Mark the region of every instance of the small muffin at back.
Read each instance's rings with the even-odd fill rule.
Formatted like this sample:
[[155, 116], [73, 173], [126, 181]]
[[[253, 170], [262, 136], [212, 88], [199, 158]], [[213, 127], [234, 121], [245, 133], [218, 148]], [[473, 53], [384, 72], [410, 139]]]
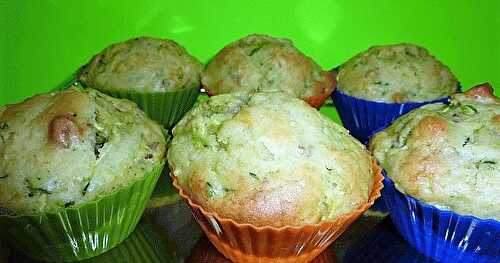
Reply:
[[353, 211], [368, 200], [374, 184], [374, 174], [371, 157], [363, 145], [350, 136], [346, 130], [324, 116], [301, 100], [279, 92], [271, 93], [233, 93], [214, 96], [194, 107], [177, 125], [173, 131], [173, 139], [168, 151], [168, 159], [172, 175], [176, 177], [178, 184], [191, 200], [210, 212], [216, 212], [219, 216], [232, 219], [239, 223], [247, 223], [258, 226], [298, 226], [332, 220]]
[[71, 88], [67, 90], [38, 95], [19, 103], [0, 107], [0, 209], [5, 213], [12, 215], [35, 215], [45, 212], [52, 212], [58, 209], [78, 206], [129, 185], [141, 178], [164, 160], [166, 148], [166, 140], [163, 128], [149, 118], [132, 102], [113, 98], [92, 89], [83, 89]]
[[340, 91], [348, 95], [373, 101], [396, 103], [428, 101], [448, 96], [457, 91], [458, 81], [449, 68], [444, 65], [429, 53], [427, 49], [411, 44], [398, 44], [392, 45], [374, 46], [350, 59], [341, 66], [337, 78]]
[[370, 148], [373, 152], [375, 157], [391, 179], [395, 182], [397, 189], [424, 202], [434, 205], [441, 209], [454, 211], [460, 214], [471, 215], [486, 219], [500, 220], [500, 100], [494, 96], [492, 88], [485, 83], [466, 92], [453, 95], [450, 105], [438, 104], [429, 104], [413, 111], [395, 121], [391, 126], [374, 136], [370, 143]]
[[147, 37], [140, 37], [111, 45], [93, 57], [89, 63], [82, 68], [79, 78], [83, 83], [90, 87], [103, 91], [133, 91], [141, 93], [150, 92], [168, 92], [181, 90], [185, 88], [191, 88], [200, 86], [200, 77], [203, 66], [197, 59], [187, 53], [184, 48], [172, 40]]
[[202, 76], [202, 84], [209, 95], [215, 95], [234, 92], [264, 92], [269, 91], [274, 92], [279, 91], [293, 97], [301, 98], [318, 109], [335, 88], [335, 79], [331, 72], [321, 70], [320, 66], [297, 49], [290, 40], [263, 35], [253, 34], [238, 40], [226, 46], [208, 63]]

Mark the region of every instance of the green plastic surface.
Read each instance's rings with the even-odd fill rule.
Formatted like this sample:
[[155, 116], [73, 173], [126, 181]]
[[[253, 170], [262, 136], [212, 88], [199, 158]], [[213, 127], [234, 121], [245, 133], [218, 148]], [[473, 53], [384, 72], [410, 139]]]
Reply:
[[[0, 30], [2, 37], [0, 44], [0, 104], [17, 102], [28, 96], [53, 89], [96, 53], [111, 43], [142, 35], [172, 38], [187, 48], [190, 53], [205, 62], [226, 44], [245, 35], [256, 32], [291, 38], [299, 49], [315, 59], [319, 64], [328, 69], [338, 65], [355, 54], [375, 44], [402, 42], [413, 42], [426, 47], [453, 70], [465, 88], [478, 83], [488, 81], [492, 82], [498, 96], [500, 83], [500, 1], [492, 0], [471, 1], [467, 0], [429, 0], [425, 1], [363, 0], [352, 1], [348, 0], [297, 0], [277, 1], [191, 0], [181, 1], [163, 0], [133, 1], [129, 0], [103, 1], [98, 0], [80, 1], [21, 1], [0, 1]], [[327, 108], [322, 111], [333, 117], [334, 109]]]

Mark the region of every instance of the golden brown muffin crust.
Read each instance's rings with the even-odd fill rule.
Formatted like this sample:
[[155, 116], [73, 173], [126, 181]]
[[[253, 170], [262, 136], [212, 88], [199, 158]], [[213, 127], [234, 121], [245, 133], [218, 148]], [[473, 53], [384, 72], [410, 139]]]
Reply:
[[301, 100], [277, 92], [275, 93], [257, 93], [252, 95], [234, 93], [215, 96], [193, 108], [173, 130], [174, 137], [169, 148], [168, 159], [172, 173], [185, 193], [189, 195], [193, 202], [202, 206], [206, 210], [241, 223], [248, 223], [259, 226], [274, 226], [314, 224], [326, 220], [332, 220], [355, 209], [367, 200], [373, 186], [373, 174], [370, 157], [364, 147], [348, 134], [346, 130], [332, 122]]

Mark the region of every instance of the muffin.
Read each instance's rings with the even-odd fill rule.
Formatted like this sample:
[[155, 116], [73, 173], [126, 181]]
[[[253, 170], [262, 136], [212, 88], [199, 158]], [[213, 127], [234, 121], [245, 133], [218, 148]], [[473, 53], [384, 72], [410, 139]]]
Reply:
[[[17, 104], [0, 107], [0, 223], [15, 246], [38, 259], [54, 261], [77, 260], [94, 256], [110, 249], [122, 241], [134, 229], [162, 169], [165, 157], [166, 141], [163, 128], [150, 119], [132, 102], [112, 98], [95, 90], [71, 88], [67, 90], [38, 95]], [[95, 240], [87, 238], [86, 235], [95, 236]]]
[[372, 101], [379, 101], [391, 103], [420, 102], [448, 96], [456, 91], [458, 81], [449, 69], [428, 52], [425, 48], [410, 44], [395, 44], [397, 45], [374, 46], [350, 59], [340, 67], [338, 76], [339, 90], [348, 95]]
[[[214, 96], [193, 108], [173, 129], [173, 139], [168, 151], [169, 166], [176, 186], [180, 188], [180, 193], [192, 207], [196, 218], [213, 243], [226, 257], [238, 262], [246, 262], [267, 257], [279, 262], [289, 260], [305, 263], [312, 250], [316, 256], [333, 240], [333, 233], [341, 228], [340, 233], [374, 200], [378, 187], [374, 187], [374, 175], [378, 170], [372, 166], [371, 157], [362, 145], [349, 135], [346, 130], [333, 122], [299, 99], [291, 97], [283, 93], [233, 93]], [[234, 247], [234, 242], [226, 239], [239, 239], [238, 244], [249, 242], [262, 243], [262, 247]], [[296, 229], [294, 233], [276, 231], [287, 227]], [[293, 251], [297, 246], [304, 246], [304, 251]], [[344, 224], [339, 224], [339, 220], [349, 220]], [[270, 232], [263, 233], [258, 230], [263, 228]], [[295, 253], [301, 254], [307, 257], [296, 257]], [[303, 236], [312, 235], [309, 240]], [[259, 251], [267, 247], [266, 252]], [[332, 234], [326, 238], [325, 233]]]
[[[494, 251], [498, 254], [500, 243], [493, 241], [495, 248], [484, 244], [500, 234], [500, 100], [493, 96], [493, 89], [486, 83], [463, 93], [454, 94], [449, 105], [439, 104], [427, 105], [411, 112], [397, 120], [385, 130], [375, 135], [369, 144], [376, 158], [387, 174], [389, 183], [386, 187], [396, 189], [388, 192], [387, 202], [396, 225], [401, 224], [417, 213], [417, 220], [413, 219], [411, 226], [425, 228], [406, 238], [418, 248], [429, 254], [426, 245], [417, 242], [442, 242], [444, 247], [451, 247], [460, 251], [449, 255], [457, 258], [447, 258], [442, 254], [432, 252], [433, 256], [439, 260], [454, 260], [465, 253], [472, 257], [483, 252], [487, 258]], [[444, 216], [438, 217], [417, 211], [418, 207], [406, 207], [410, 214], [401, 214], [403, 204], [409, 206], [408, 202], [396, 203], [397, 192], [402, 195], [397, 198], [412, 198], [422, 206]], [[474, 223], [474, 228], [459, 234], [456, 229], [468, 228]], [[445, 231], [435, 229], [434, 224], [441, 224]], [[432, 235], [436, 240], [426, 239], [421, 235]], [[450, 214], [459, 221], [451, 224]], [[468, 246], [464, 248], [461, 240], [468, 240]], [[445, 238], [451, 234], [455, 235], [454, 239]], [[491, 230], [491, 235], [483, 234]]]
[[303, 99], [313, 107], [320, 108], [336, 86], [334, 77], [330, 72], [324, 71], [311, 59], [297, 49], [290, 40], [255, 34], [247, 36], [232, 43], [223, 48], [207, 65], [202, 76], [202, 84], [208, 94], [213, 95], [236, 92], [282, 92], [290, 96]]
[[187, 53], [184, 48], [172, 40], [147, 37], [140, 37], [114, 44], [106, 48], [92, 58], [89, 63], [82, 68], [78, 79], [85, 85], [117, 97], [130, 99], [138, 104], [150, 117], [164, 125], [168, 128], [172, 127], [193, 104], [199, 93], [200, 77], [203, 66], [197, 59]]
[[457, 91], [458, 81], [449, 69], [428, 52], [425, 48], [410, 44], [398, 44], [394, 45], [374, 46], [350, 59], [339, 67], [337, 79], [338, 83], [338, 88], [333, 97], [344, 125], [351, 131], [354, 136], [364, 142], [376, 131], [384, 128], [396, 118], [413, 109], [428, 103], [438, 101], [445, 101], [449, 95]]

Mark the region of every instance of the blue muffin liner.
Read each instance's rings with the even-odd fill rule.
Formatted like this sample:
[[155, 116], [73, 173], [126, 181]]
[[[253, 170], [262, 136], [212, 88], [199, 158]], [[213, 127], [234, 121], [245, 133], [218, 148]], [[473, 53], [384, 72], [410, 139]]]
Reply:
[[385, 175], [383, 192], [385, 196], [385, 201], [392, 220], [399, 233], [414, 247], [421, 253], [440, 262], [456, 262], [465, 263], [470, 262], [481, 263], [500, 262], [500, 222], [492, 219], [480, 219], [476, 217], [467, 215], [461, 215], [451, 211], [446, 211], [424, 203], [412, 197], [399, 192], [392, 181]]
[[383, 129], [389, 125], [400, 116], [405, 114], [414, 109], [430, 103], [449, 103], [449, 97], [445, 97], [429, 101], [419, 102], [395, 103], [377, 102], [351, 96], [344, 93], [339, 90], [338, 86], [332, 94], [333, 101], [345, 128], [349, 130], [352, 135], [366, 145], [369, 138], [377, 132]]
[[[436, 103], [443, 103], [447, 104], [451, 101], [449, 96], [433, 100], [421, 102], [393, 103], [380, 102], [367, 100], [348, 95], [340, 91], [338, 86], [332, 94], [333, 101], [345, 128], [349, 130], [351, 135], [363, 143], [367, 144], [371, 136], [384, 129], [392, 123], [397, 118], [415, 109], [427, 104]], [[383, 194], [375, 203], [371, 209], [376, 211], [387, 212]], [[457, 91], [461, 91], [461, 86], [457, 85]]]

